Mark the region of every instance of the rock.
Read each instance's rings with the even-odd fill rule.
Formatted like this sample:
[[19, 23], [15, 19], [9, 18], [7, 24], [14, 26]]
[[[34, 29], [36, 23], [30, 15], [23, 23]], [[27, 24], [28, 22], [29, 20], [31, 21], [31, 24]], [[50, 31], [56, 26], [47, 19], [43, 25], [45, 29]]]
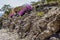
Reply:
[[20, 40], [17, 38], [19, 38], [17, 34], [18, 33], [12, 33], [7, 31], [9, 30], [5, 29], [1, 29], [0, 32], [0, 40]]
[[[52, 37], [50, 36], [56, 33], [60, 30], [60, 9], [59, 11], [60, 8], [58, 7], [51, 7], [50, 11], [49, 9], [47, 13], [45, 13], [42, 17], [38, 16], [36, 16], [36, 13], [39, 13], [37, 11], [33, 12], [35, 11], [30, 12], [32, 13], [28, 15], [26, 13], [23, 17], [22, 15], [22, 18], [18, 16], [13, 16], [12, 18], [8, 17], [9, 18], [2, 17], [2, 29], [0, 29], [1, 32], [0, 33], [1, 37], [0, 35], [1, 40], [5, 40], [3, 39], [7, 40], [20, 40], [18, 39], [23, 40], [44, 40], [48, 38], [51, 40], [58, 40], [59, 38], [54, 37], [56, 36]], [[57, 36], [59, 34], [60, 35], [58, 32]], [[8, 30], [8, 31], [5, 30], [9, 29]], [[42, 11], [42, 10], [41, 9], [41, 11]], [[27, 15], [27, 16], [26, 17], [26, 15]], [[9, 38], [10, 39], [8, 39], [8, 38]]]
[[60, 40], [60, 39], [55, 37], [51, 37], [50, 40]]

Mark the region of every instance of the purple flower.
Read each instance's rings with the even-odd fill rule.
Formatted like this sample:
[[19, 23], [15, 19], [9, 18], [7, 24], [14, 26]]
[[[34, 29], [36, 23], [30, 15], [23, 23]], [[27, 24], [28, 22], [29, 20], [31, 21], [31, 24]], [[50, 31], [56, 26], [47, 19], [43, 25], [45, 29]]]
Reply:
[[18, 14], [22, 16], [23, 15], [25, 14], [26, 10], [26, 8], [24, 8], [24, 9], [18, 12]]
[[32, 10], [32, 9], [31, 5], [27, 5], [26, 7], [28, 10]]
[[9, 16], [11, 17], [15, 15], [11, 13]]
[[22, 16], [23, 15], [24, 15], [26, 11], [31, 11], [32, 9], [33, 8], [29, 5], [26, 5], [26, 7], [17, 13]]

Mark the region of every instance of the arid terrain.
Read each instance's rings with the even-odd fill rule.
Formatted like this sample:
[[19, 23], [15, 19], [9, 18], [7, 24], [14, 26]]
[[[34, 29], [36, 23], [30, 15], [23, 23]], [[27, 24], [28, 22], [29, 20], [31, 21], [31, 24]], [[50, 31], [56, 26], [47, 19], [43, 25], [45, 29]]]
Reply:
[[[40, 5], [37, 6], [40, 6], [40, 7], [36, 8], [38, 9], [33, 8], [33, 10], [29, 13], [31, 14], [27, 14], [27, 13], [24, 15], [22, 16], [24, 17], [16, 16], [11, 17], [13, 18], [7, 17], [2, 16], [0, 19], [0, 23], [1, 27], [0, 32], [0, 40], [60, 40], [60, 7], [57, 5], [49, 5], [51, 6], [47, 5], [42, 5], [45, 6], [41, 9], [41, 6]], [[37, 15], [38, 12], [44, 12], [44, 14]]]

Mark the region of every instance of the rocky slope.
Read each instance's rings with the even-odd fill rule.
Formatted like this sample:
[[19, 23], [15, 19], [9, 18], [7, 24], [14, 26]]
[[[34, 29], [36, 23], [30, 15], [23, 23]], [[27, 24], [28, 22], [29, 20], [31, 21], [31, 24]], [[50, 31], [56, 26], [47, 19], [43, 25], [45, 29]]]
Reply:
[[[38, 12], [34, 10], [34, 12], [33, 10], [30, 14], [26, 14], [22, 17], [18, 16], [13, 16], [13, 18], [7, 17], [8, 18], [2, 17], [2, 20], [0, 24], [2, 25], [0, 32], [0, 36], [1, 34], [0, 39], [1, 40], [60, 40], [60, 31], [59, 33], [60, 27], [60, 7], [56, 6], [52, 6], [54, 7], [50, 7], [50, 9], [46, 9], [49, 7], [45, 8], [47, 7], [43, 8], [45, 12], [45, 10], [49, 10], [46, 12], [45, 13], [43, 16], [37, 16], [37, 14]], [[42, 11], [43, 11], [43, 10], [42, 9]]]

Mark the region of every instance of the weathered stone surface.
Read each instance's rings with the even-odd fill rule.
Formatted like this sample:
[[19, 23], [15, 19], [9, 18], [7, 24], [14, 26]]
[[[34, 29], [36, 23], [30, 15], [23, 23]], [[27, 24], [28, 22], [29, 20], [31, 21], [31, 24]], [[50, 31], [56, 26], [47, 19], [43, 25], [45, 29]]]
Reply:
[[[26, 16], [26, 14], [23, 17], [20, 17], [19, 16], [17, 17], [17, 16], [13, 16], [11, 19], [10, 17], [6, 18], [3, 17], [3, 19], [2, 19], [2, 28], [1, 31], [4, 31], [8, 29], [8, 32], [5, 33], [5, 32], [1, 32], [0, 35], [3, 35], [3, 37], [0, 36], [1, 37], [1, 40], [3, 40], [2, 38], [4, 38], [5, 39], [6, 37], [5, 36], [7, 36], [7, 38], [10, 38], [11, 40], [18, 40], [18, 39], [16, 39], [16, 38], [20, 38], [20, 40], [46, 40], [47, 38], [50, 38], [48, 40], [50, 39], [50, 40], [60, 40], [59, 38], [55, 38], [55, 37], [53, 37], [51, 38], [51, 35], [56, 34], [60, 30], [60, 10], [59, 10], [60, 8], [59, 7], [52, 7], [50, 10], [48, 10], [48, 12], [44, 14], [44, 16], [41, 17], [40, 16], [36, 16], [36, 14], [37, 12], [34, 12], [33, 11], [31, 12], [32, 13]], [[59, 36], [60, 36], [60, 33], [59, 33]], [[12, 34], [10, 35], [10, 33]], [[8, 40], [8, 39], [6, 39], [6, 40]], [[13, 33], [15, 33], [13, 34]], [[15, 37], [17, 37], [15, 38]], [[5, 28], [5, 29], [4, 28]], [[4, 30], [3, 30], [4, 29]], [[4, 34], [4, 35], [3, 35]], [[16, 35], [15, 34], [16, 34]], [[10, 35], [10, 36], [9, 36]], [[11, 37], [11, 38], [10, 37]]]

